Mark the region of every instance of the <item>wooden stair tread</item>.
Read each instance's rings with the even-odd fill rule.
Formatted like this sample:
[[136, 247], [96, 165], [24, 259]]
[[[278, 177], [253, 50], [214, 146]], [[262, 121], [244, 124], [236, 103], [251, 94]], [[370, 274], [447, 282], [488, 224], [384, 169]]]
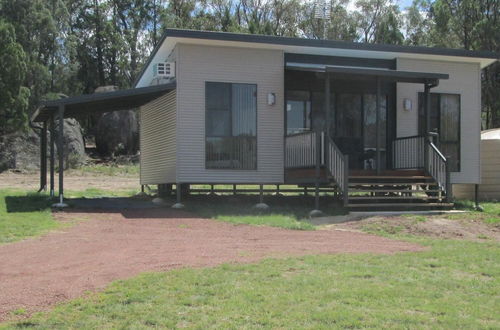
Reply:
[[440, 190], [438, 189], [425, 189], [417, 190], [413, 189], [409, 190], [399, 189], [379, 189], [375, 188], [371, 189], [367, 188], [368, 189], [349, 189], [349, 193], [353, 192], [354, 193], [370, 192], [395, 193], [415, 193], [436, 192], [440, 192]]
[[434, 199], [438, 199], [438, 196], [349, 196], [350, 201], [351, 200], [358, 200], [375, 199], [379, 200], [392, 199], [404, 199], [421, 200]]
[[403, 179], [401, 180], [407, 179], [411, 180], [420, 179], [432, 179], [432, 177], [423, 175], [424, 176], [349, 176], [349, 179], [356, 179], [354, 180], [361, 179], [359, 180], [368, 179], [377, 179], [381, 180], [390, 179]]
[[348, 207], [360, 208], [365, 207], [432, 207], [436, 206], [441, 207], [451, 207], [455, 204], [451, 203], [448, 203], [445, 202], [441, 203], [386, 203], [364, 204], [348, 204]]
[[362, 185], [369, 186], [388, 186], [393, 185], [391, 186], [398, 185], [407, 185], [405, 186], [414, 185], [436, 185], [436, 183], [434, 182], [350, 182], [349, 180], [349, 187], [354, 186], [364, 186]]

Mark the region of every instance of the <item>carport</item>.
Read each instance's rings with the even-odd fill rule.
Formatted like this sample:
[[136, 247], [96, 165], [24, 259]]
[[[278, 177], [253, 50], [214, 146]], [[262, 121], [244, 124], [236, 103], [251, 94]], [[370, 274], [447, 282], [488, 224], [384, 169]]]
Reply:
[[[42, 102], [31, 118], [31, 123], [41, 123], [40, 156], [40, 190], [47, 190], [47, 170], [49, 167], [50, 179], [50, 196], [55, 196], [55, 146], [57, 142], [58, 156], [59, 186], [59, 202], [58, 206], [64, 206], [64, 157], [63, 144], [64, 124], [58, 125], [57, 140], [56, 142], [56, 118], [61, 124], [64, 118], [77, 118], [92, 114], [116, 111], [128, 110], [140, 107], [175, 89], [175, 83], [164, 84], [146, 87], [70, 97], [57, 100]], [[47, 134], [50, 129], [50, 142], [47, 138]], [[47, 145], [50, 145], [48, 158]]]

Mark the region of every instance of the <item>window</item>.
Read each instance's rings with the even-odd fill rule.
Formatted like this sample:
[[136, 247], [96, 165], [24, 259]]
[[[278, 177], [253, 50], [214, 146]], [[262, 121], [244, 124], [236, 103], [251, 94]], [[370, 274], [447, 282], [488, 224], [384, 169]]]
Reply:
[[[439, 138], [437, 146], [444, 155], [449, 160], [450, 171], [455, 172], [460, 171], [460, 95], [456, 94], [445, 94], [431, 93], [430, 121], [430, 127], [429, 131], [434, 131], [439, 134]], [[419, 93], [419, 131], [421, 135], [426, 135], [425, 128], [425, 103], [424, 93]]]
[[257, 86], [252, 84], [237, 84], [213, 82], [206, 82], [206, 169], [233, 169], [252, 170], [257, 168], [257, 141], [256, 137], [257, 123]]
[[287, 135], [294, 134], [306, 131], [311, 129], [311, 106], [310, 93], [306, 91], [288, 91], [287, 94], [286, 117], [287, 129]]

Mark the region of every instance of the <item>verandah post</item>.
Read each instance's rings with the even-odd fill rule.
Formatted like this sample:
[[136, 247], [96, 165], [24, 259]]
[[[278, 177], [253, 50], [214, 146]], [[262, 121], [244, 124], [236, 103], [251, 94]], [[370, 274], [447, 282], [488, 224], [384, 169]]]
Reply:
[[319, 210], [319, 193], [320, 177], [320, 173], [321, 151], [321, 135], [320, 133], [317, 129], [315, 133], [316, 137], [316, 141], [315, 142], [316, 146], [316, 150], [315, 157], [316, 155], [315, 168], [315, 174], [316, 178], [315, 183], [315, 210]]
[[450, 203], [452, 200], [452, 188], [450, 171], [449, 164], [449, 157], [446, 161], [445, 165], [446, 175], [446, 202]]
[[427, 171], [429, 167], [429, 139], [430, 119], [430, 105], [431, 101], [430, 96], [430, 88], [431, 88], [430, 84], [426, 83], [425, 82], [424, 89], [424, 110], [425, 114], [424, 137], [424, 167]]
[[349, 157], [348, 155], [344, 155], [344, 171], [343, 184], [344, 188], [343, 191], [343, 203], [344, 207], [348, 207], [349, 198], [349, 194], [348, 190], [349, 186]]
[[376, 167], [377, 175], [380, 175], [381, 168], [380, 163], [381, 163], [380, 144], [380, 110], [381, 104], [380, 100], [381, 96], [381, 86], [380, 77], [377, 76], [376, 79]]
[[325, 165], [328, 163], [329, 159], [329, 150], [328, 146], [330, 135], [330, 120], [331, 122], [330, 115], [330, 76], [328, 72], [326, 72], [325, 75], [325, 84], [324, 88], [325, 98], [324, 104], [325, 102], [325, 114], [326, 128], [325, 149]]

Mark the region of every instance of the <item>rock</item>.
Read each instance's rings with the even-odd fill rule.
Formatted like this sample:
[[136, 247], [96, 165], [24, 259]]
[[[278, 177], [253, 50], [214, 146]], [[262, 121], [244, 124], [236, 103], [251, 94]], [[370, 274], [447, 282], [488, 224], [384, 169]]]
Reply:
[[[30, 129], [26, 132], [21, 132], [7, 136], [0, 137], [0, 171], [11, 169], [32, 171], [39, 169], [40, 163], [40, 138], [37, 131]], [[83, 138], [80, 125], [75, 119], [64, 119], [64, 136], [63, 140], [64, 146], [64, 150], [65, 168], [73, 168], [78, 166], [85, 162], [86, 158]], [[49, 145], [47, 145], [47, 157], [49, 157]], [[48, 134], [48, 143], [50, 140], [50, 134]], [[55, 149], [57, 153], [57, 144]], [[56, 130], [58, 125], [56, 123]]]
[[106, 86], [100, 86], [95, 89], [94, 93], [103, 93], [115, 91], [119, 89], [118, 86], [112, 85], [108, 85]]
[[[114, 157], [120, 155], [136, 155], [139, 149], [139, 128], [137, 114], [135, 110], [127, 110], [125, 111], [117, 111], [105, 113], [99, 118], [95, 133], [96, 148], [101, 156], [110, 156]], [[113, 91], [119, 89], [115, 86], [101, 86], [96, 89], [94, 93], [100, 93]]]
[[[64, 128], [63, 126], [64, 133], [63, 137], [64, 155], [65, 168], [75, 168], [81, 165], [86, 161], [85, 146], [82, 133], [82, 129], [79, 123], [76, 119], [70, 118], [64, 119]], [[57, 134], [58, 124], [56, 124], [56, 132]]]
[[40, 140], [38, 135], [32, 130], [30, 128], [28, 132], [18, 133], [0, 137], [0, 172], [9, 169], [33, 171], [39, 168], [40, 160]]
[[139, 135], [137, 115], [134, 110], [129, 110], [125, 111], [117, 111], [103, 114], [98, 122], [96, 130], [96, 147], [98, 152], [103, 156], [133, 155], [137, 153], [139, 149]]

